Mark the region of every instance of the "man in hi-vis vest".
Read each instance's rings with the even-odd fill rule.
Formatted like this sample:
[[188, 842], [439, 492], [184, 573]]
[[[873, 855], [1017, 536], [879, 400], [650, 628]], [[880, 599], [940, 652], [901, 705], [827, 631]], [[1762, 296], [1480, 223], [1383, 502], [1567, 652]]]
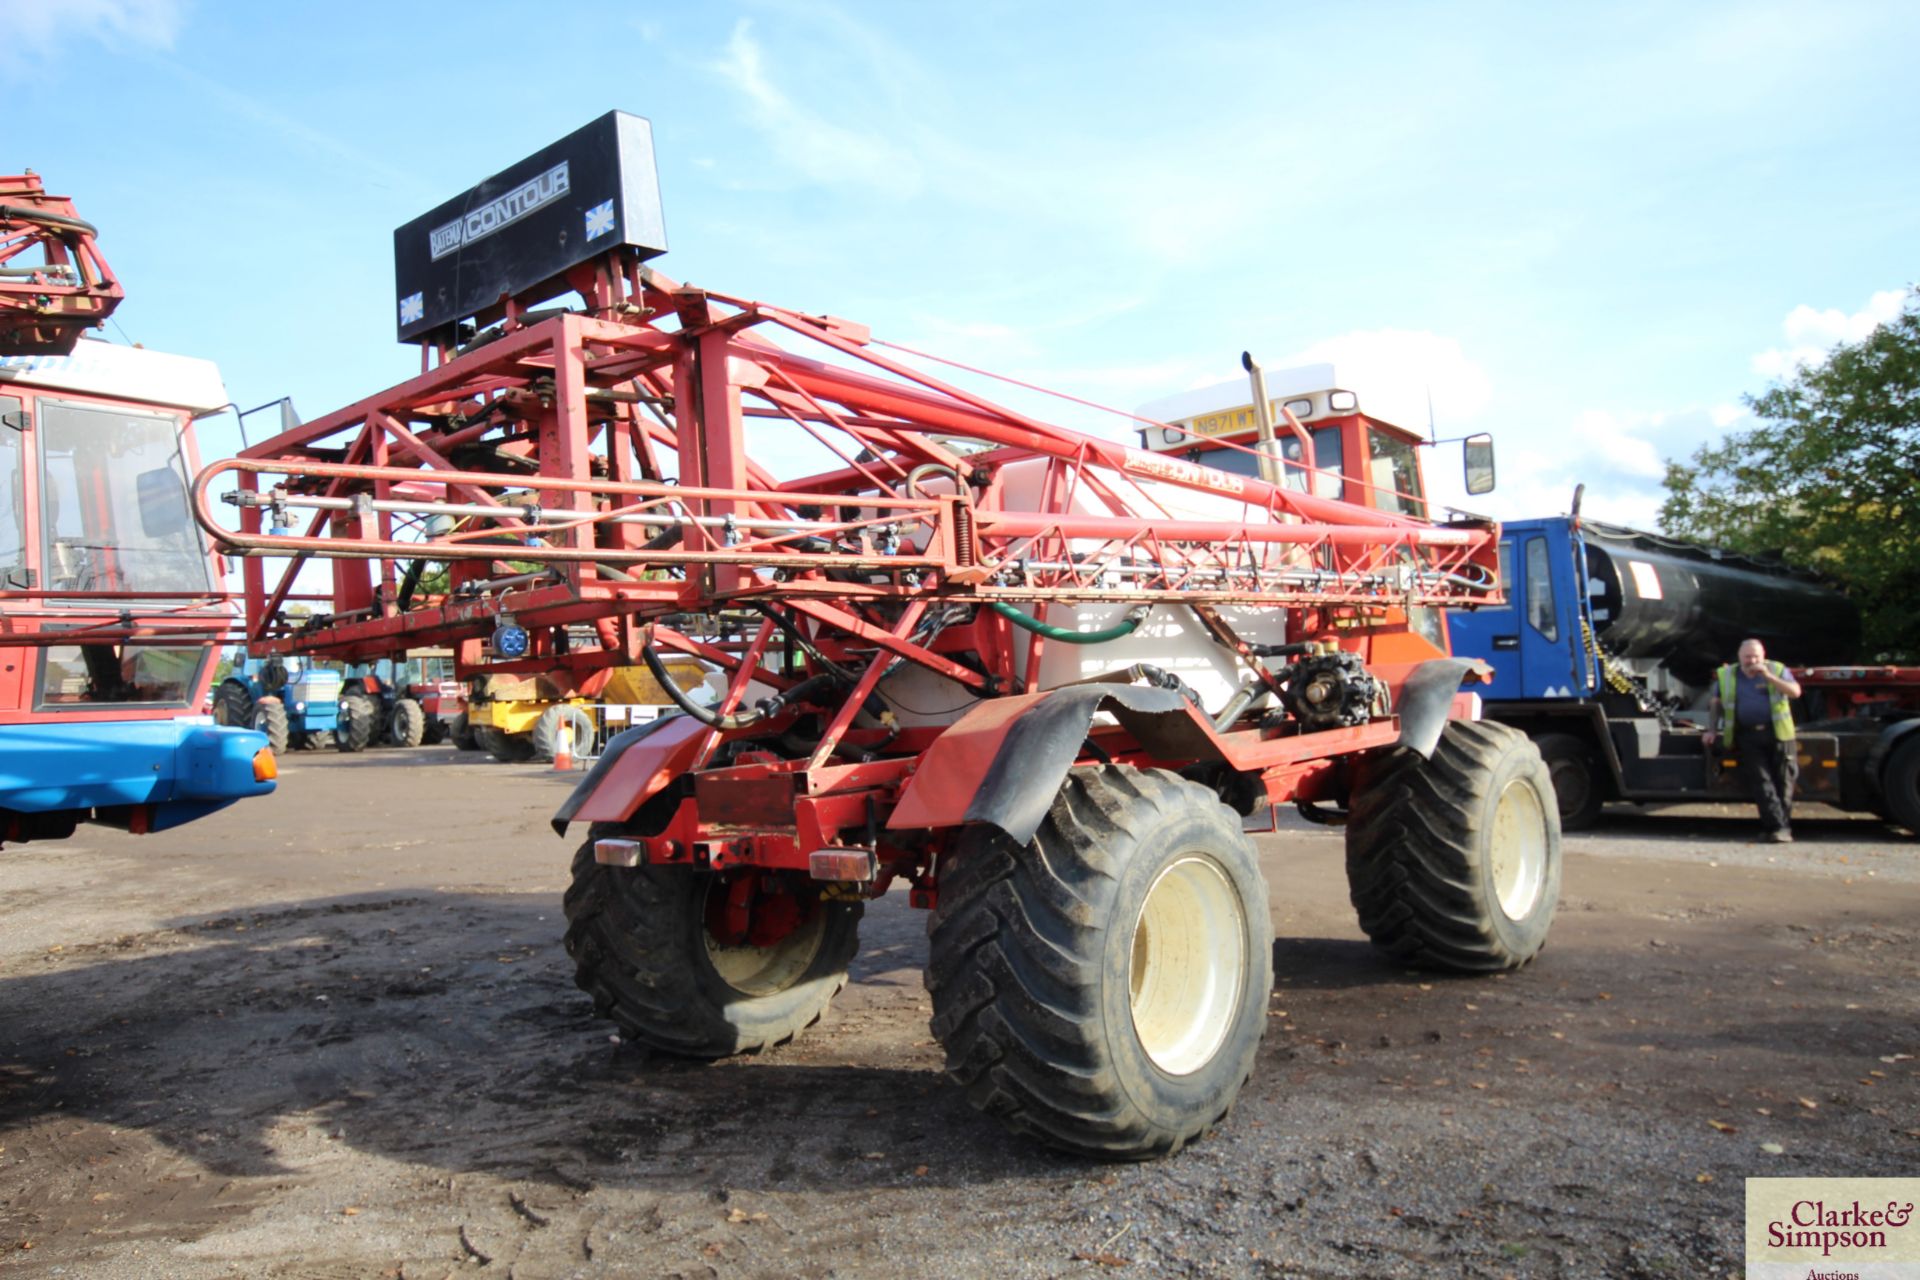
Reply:
[[1706, 736], [1707, 749], [1713, 750], [1722, 731], [1738, 761], [1738, 769], [1759, 810], [1763, 840], [1778, 843], [1792, 842], [1789, 826], [1794, 785], [1798, 774], [1797, 746], [1789, 700], [1802, 692], [1791, 671], [1780, 663], [1767, 660], [1762, 642], [1748, 638], [1739, 646], [1737, 663], [1718, 668], [1711, 705], [1712, 725]]

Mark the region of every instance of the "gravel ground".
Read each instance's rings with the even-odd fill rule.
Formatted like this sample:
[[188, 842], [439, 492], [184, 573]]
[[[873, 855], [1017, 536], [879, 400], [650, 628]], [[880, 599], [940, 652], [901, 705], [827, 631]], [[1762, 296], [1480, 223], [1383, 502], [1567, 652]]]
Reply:
[[1277, 984], [1258, 1071], [1226, 1127], [1174, 1160], [1121, 1168], [1058, 1157], [1004, 1134], [945, 1083], [926, 1024], [924, 919], [897, 895], [869, 909], [852, 985], [823, 1024], [780, 1051], [710, 1067], [654, 1058], [614, 1042], [571, 983], [558, 910], [571, 848], [544, 825], [566, 780], [441, 749], [291, 757], [278, 795], [160, 837], [103, 832], [0, 852], [0, 1273], [29, 1277], [863, 1276], [867, 1275], [1624, 1276], [1739, 1275], [1745, 1175], [1913, 1175], [1920, 1148], [1920, 846], [1866, 819], [1805, 813], [1792, 847], [1753, 844], [1751, 817], [1716, 806], [1621, 815], [1569, 841], [1563, 905], [1547, 953], [1522, 973], [1483, 980], [1436, 978], [1390, 966], [1361, 939], [1347, 903], [1337, 833], [1292, 824], [1259, 842], [1274, 897]]

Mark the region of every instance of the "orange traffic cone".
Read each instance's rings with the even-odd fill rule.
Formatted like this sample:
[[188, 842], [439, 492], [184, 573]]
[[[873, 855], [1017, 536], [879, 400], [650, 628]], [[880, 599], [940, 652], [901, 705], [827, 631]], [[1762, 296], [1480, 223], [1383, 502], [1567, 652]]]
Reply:
[[573, 751], [571, 723], [564, 718], [558, 727], [554, 756], [554, 770], [559, 771], [571, 771], [573, 767]]

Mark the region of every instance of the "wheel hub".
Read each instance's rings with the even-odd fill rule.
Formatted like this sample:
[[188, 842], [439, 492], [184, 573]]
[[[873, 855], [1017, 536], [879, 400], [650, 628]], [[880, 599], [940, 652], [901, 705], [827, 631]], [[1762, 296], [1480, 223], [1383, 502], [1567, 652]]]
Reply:
[[1534, 909], [1545, 887], [1547, 863], [1546, 815], [1536, 790], [1518, 778], [1507, 785], [1497, 801], [1490, 847], [1491, 870], [1495, 897], [1502, 912], [1511, 920], [1523, 919]]
[[1212, 1059], [1225, 1041], [1243, 993], [1248, 965], [1244, 942], [1246, 928], [1240, 900], [1222, 868], [1210, 858], [1191, 856], [1178, 860], [1160, 873], [1145, 897], [1132, 935], [1130, 1005], [1134, 1029], [1149, 1059], [1162, 1071], [1175, 1076], [1192, 1074]]
[[817, 898], [804, 900], [778, 879], [751, 868], [715, 882], [708, 889], [702, 930], [708, 958], [721, 978], [740, 992], [751, 995], [771, 994], [792, 985], [810, 967], [824, 937], [825, 913]]

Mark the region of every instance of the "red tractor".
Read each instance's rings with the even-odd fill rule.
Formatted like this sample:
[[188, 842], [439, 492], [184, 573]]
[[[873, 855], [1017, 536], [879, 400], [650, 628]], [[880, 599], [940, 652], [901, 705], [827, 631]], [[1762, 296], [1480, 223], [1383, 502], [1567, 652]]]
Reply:
[[[353, 660], [420, 645], [451, 645], [462, 677], [556, 672], [587, 692], [615, 666], [648, 665], [681, 712], [617, 735], [554, 818], [556, 831], [585, 827], [564, 906], [578, 983], [631, 1041], [705, 1059], [777, 1046], [816, 1022], [845, 983], [864, 904], [899, 883], [931, 914], [928, 983], [949, 1071], [979, 1108], [1048, 1144], [1110, 1158], [1172, 1153], [1222, 1120], [1252, 1069], [1271, 991], [1272, 935], [1266, 882], [1245, 829], [1280, 803], [1345, 828], [1353, 899], [1368, 936], [1404, 962], [1480, 972], [1524, 965], [1543, 944], [1559, 893], [1560, 839], [1550, 780], [1524, 735], [1476, 720], [1471, 664], [1448, 656], [1442, 609], [1499, 602], [1495, 525], [1473, 518], [1440, 525], [1374, 502], [1319, 498], [1269, 439], [1255, 474], [1236, 474], [1048, 424], [942, 381], [861, 325], [674, 283], [644, 264], [665, 249], [647, 122], [614, 112], [397, 231], [399, 336], [422, 345], [422, 373], [200, 473], [198, 517], [245, 566], [248, 651]], [[706, 702], [665, 677], [667, 655], [695, 657], [726, 673], [724, 693]], [[332, 592], [306, 620], [286, 616], [299, 569], [317, 558], [332, 563]]]
[[263, 733], [215, 726], [198, 713], [211, 683], [219, 644], [233, 626], [235, 610], [221, 580], [221, 567], [189, 514], [188, 480], [196, 466], [193, 423], [228, 403], [217, 368], [207, 361], [86, 339], [83, 332], [104, 322], [123, 294], [96, 246], [95, 232], [66, 197], [49, 194], [36, 174], [0, 175], [0, 844], [70, 837], [79, 824], [94, 823], [141, 833], [166, 829], [274, 789], [277, 766]]

